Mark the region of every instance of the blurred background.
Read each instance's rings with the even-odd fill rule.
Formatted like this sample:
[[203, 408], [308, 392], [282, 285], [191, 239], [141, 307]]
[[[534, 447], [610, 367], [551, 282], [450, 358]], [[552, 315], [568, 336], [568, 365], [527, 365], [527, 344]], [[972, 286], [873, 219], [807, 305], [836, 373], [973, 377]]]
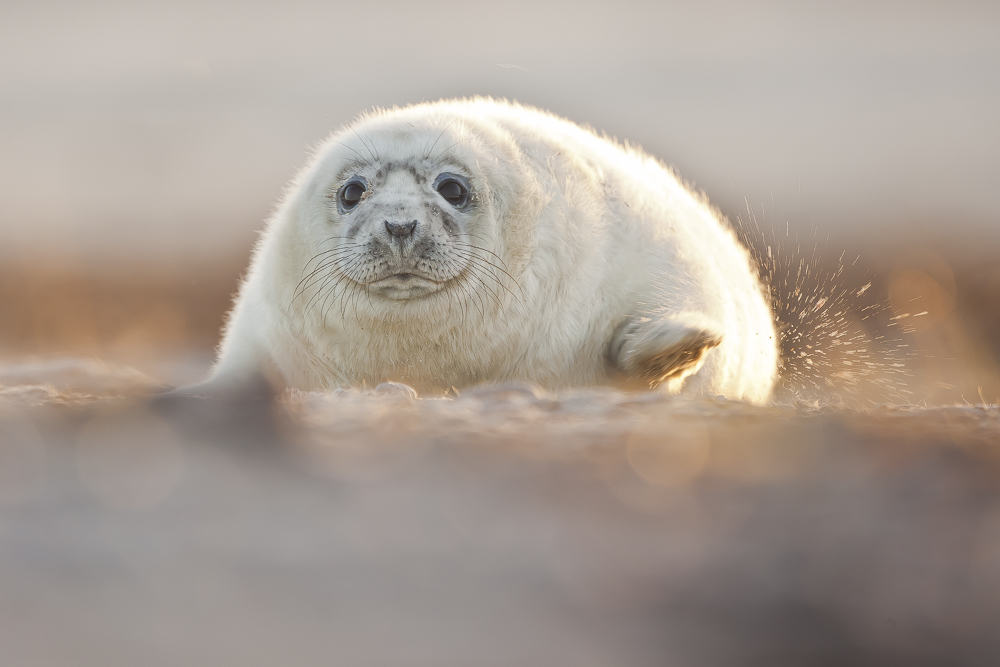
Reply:
[[[817, 275], [836, 275], [840, 291], [880, 310], [880, 317], [858, 322], [873, 341], [888, 335], [905, 354], [916, 401], [998, 403], [1000, 338], [1000, 2], [507, 2], [503, 3], [405, 2], [10, 2], [0, 3], [0, 360], [79, 354], [127, 363], [174, 384], [195, 380], [208, 369], [220, 325], [257, 233], [312, 145], [365, 109], [467, 95], [493, 95], [535, 105], [634, 143], [674, 166], [732, 221], [753, 227], [758, 251], [777, 248], [786, 274], [804, 257]], [[812, 287], [794, 283], [781, 298]]]

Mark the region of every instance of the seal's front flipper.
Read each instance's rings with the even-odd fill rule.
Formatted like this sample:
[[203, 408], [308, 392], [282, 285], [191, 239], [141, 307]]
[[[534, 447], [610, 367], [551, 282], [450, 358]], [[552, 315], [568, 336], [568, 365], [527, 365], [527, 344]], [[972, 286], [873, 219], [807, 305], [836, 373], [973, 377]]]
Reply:
[[722, 336], [707, 326], [699, 326], [677, 318], [650, 319], [642, 318], [628, 320], [615, 335], [609, 351], [611, 359], [617, 368], [630, 377], [648, 383], [651, 388], [667, 381], [669, 391], [677, 391], [685, 378], [698, 370], [701, 366], [707, 353], [722, 342]]

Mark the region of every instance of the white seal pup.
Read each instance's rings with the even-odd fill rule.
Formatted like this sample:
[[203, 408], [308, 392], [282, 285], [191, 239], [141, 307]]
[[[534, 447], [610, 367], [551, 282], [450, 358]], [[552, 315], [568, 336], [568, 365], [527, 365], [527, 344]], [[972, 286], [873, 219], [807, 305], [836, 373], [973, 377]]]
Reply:
[[262, 378], [277, 392], [286, 387], [316, 390], [399, 381], [426, 393], [491, 382], [526, 381], [551, 389], [601, 384], [714, 394], [759, 403], [767, 401], [776, 378], [778, 347], [771, 311], [749, 256], [716, 212], [657, 160], [549, 113], [512, 103], [480, 98], [438, 102], [370, 113], [328, 138], [295, 180], [261, 236], [229, 318], [213, 375], [195, 393], [236, 392]]

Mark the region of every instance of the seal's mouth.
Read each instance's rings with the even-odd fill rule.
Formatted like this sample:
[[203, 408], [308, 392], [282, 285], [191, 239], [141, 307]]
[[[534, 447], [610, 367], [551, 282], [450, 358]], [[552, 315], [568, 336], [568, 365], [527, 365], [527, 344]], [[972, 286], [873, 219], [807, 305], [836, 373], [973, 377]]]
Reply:
[[388, 298], [395, 300], [409, 300], [429, 295], [443, 288], [444, 283], [413, 272], [399, 272], [381, 278], [368, 284], [370, 288]]
[[429, 277], [421, 273], [410, 271], [402, 271], [380, 277], [370, 283], [372, 285], [401, 283], [406, 284], [413, 284], [421, 282], [436, 284], [441, 284], [441, 281]]

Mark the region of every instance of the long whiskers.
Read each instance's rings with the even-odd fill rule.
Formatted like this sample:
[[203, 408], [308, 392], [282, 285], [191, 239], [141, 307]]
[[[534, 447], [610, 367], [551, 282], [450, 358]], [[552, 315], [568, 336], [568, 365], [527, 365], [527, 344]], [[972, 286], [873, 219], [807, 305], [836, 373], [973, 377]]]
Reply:
[[[471, 283], [466, 282], [459, 284], [459, 289], [467, 296], [472, 297], [467, 300], [480, 312], [482, 321], [485, 321], [485, 304], [483, 298], [476, 290], [472, 289]], [[462, 273], [462, 269], [454, 258], [446, 258], [443, 262], [445, 265], [450, 267], [458, 274]], [[461, 301], [465, 303], [466, 299]]]
[[[474, 251], [481, 251], [486, 252], [495, 257], [502, 262], [498, 255], [478, 246], [460, 242], [455, 242], [455, 246], [461, 251], [468, 255], [470, 259], [476, 260], [488, 266], [501, 272], [509, 278], [517, 288], [521, 295], [520, 299], [524, 299], [525, 295], [519, 282], [506, 270], [505, 266], [501, 267], [491, 262], [486, 258], [475, 255]], [[511, 292], [511, 295], [517, 299], [518, 297]]]
[[[443, 280], [448, 283], [442, 294], [447, 302], [449, 315], [456, 306], [461, 309], [462, 324], [468, 319], [470, 305], [485, 320], [489, 310], [502, 312], [507, 306], [522, 307], [526, 297], [522, 286], [510, 272], [501, 256], [485, 247], [470, 241], [453, 239], [445, 243], [434, 241], [434, 253], [426, 258], [437, 265], [435, 280]], [[379, 307], [373, 300], [372, 284], [382, 276], [375, 272], [374, 255], [364, 250], [364, 244], [355, 241], [319, 251], [306, 262], [301, 279], [294, 290], [292, 299], [309, 296], [302, 309], [304, 315], [318, 310], [317, 315], [326, 324], [331, 311], [339, 309], [342, 320], [349, 317], [348, 309], [353, 309], [359, 325], [364, 326], [359, 300], [364, 298], [373, 311]], [[464, 234], [469, 239], [484, 239], [473, 234]], [[332, 242], [344, 237], [331, 237]], [[396, 311], [386, 311], [386, 315]]]
[[318, 274], [336, 265], [341, 260], [355, 252], [355, 248], [340, 248], [320, 253], [308, 262], [304, 268], [304, 272], [318, 257], [323, 256], [323, 258], [318, 266], [303, 277], [297, 285], [291, 301], [293, 301], [301, 295], [316, 282], [311, 279]]
[[[481, 251], [488, 253], [500, 262], [506, 269], [507, 267], [506, 263], [501, 256], [481, 246], [477, 246], [473, 244], [465, 244], [467, 245]], [[471, 238], [475, 238], [485, 243], [489, 243], [489, 240], [479, 235], [466, 232], [462, 232], [463, 235]]]
[[474, 255], [467, 251], [460, 249], [455, 249], [454, 252], [458, 257], [466, 261], [470, 266], [481, 270], [473, 272], [474, 277], [482, 283], [484, 283], [484, 288], [493, 293], [485, 284], [483, 280], [484, 275], [490, 278], [513, 298], [516, 303], [520, 303], [521, 299], [505, 285], [503, 280], [493, 272], [493, 268], [499, 270], [506, 275], [509, 276], [507, 272], [492, 264], [480, 257]]
[[378, 153], [374, 148], [374, 144], [370, 145], [365, 140], [357, 131], [354, 127], [350, 128], [359, 139], [365, 147], [369, 152], [373, 160], [380, 161], [380, 157]]
[[469, 141], [469, 139], [466, 139], [456, 142], [445, 149], [433, 160], [433, 164], [435, 167], [440, 165], [440, 164], [449, 151], [458, 146]]
[[[337, 270], [332, 271], [321, 279], [316, 280], [321, 283], [319, 287], [309, 300], [303, 310], [304, 313], [308, 313], [311, 306], [322, 296], [324, 303], [330, 294], [335, 291], [336, 286], [342, 282], [342, 279], [347, 278], [350, 270], [360, 262], [364, 261], [364, 257], [359, 255]], [[327, 290], [327, 286], [332, 279], [333, 281], [332, 290]]]
[[364, 165], [375, 169], [375, 165], [367, 158], [358, 151], [349, 145], [342, 142], [336, 141], [331, 142], [342, 146], [355, 153]]
[[425, 160], [430, 158], [430, 155], [434, 148], [450, 127], [455, 123], [457, 119], [451, 121], [441, 132], [430, 146], [425, 153], [424, 158]]

